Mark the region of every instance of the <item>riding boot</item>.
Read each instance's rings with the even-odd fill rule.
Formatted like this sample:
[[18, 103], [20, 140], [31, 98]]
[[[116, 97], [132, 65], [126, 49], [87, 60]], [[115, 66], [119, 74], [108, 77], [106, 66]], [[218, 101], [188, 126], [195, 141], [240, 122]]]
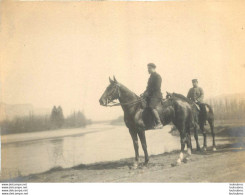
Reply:
[[152, 109], [152, 111], [155, 117], [157, 125], [156, 123], [156, 127], [155, 125], [154, 129], [159, 129], [163, 128], [163, 126], [160, 119], [158, 111], [156, 109]]
[[205, 120], [204, 125], [208, 124], [206, 123], [207, 117], [207, 112], [205, 104], [200, 104], [201, 111], [203, 115], [203, 119]]

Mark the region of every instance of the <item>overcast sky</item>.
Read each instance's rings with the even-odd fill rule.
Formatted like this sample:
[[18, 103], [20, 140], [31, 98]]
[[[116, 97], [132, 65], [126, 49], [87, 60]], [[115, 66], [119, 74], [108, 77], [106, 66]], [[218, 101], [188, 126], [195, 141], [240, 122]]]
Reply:
[[11, 104], [30, 103], [37, 107], [44, 107], [48, 108], [54, 105], [61, 105], [66, 114], [79, 109], [84, 110], [87, 117], [97, 120], [114, 118], [122, 114], [122, 110], [118, 108], [105, 108], [100, 106], [98, 100], [109, 83], [108, 77], [115, 75], [119, 81], [138, 94], [144, 92], [149, 75], [146, 68], [147, 63], [154, 62], [157, 66], [157, 70], [163, 78], [162, 89], [165, 96], [165, 91], [176, 92], [186, 95], [188, 90], [191, 86], [191, 78], [198, 78], [200, 85], [204, 90], [206, 98], [216, 95], [245, 92], [244, 82], [245, 70], [245, 6], [244, 1], [222, 1], [213, 3], [204, 0], [202, 3], [192, 2], [78, 2], [71, 3], [65, 2], [14, 2], [4, 1], [1, 6], [0, 54], [1, 86], [1, 101]]

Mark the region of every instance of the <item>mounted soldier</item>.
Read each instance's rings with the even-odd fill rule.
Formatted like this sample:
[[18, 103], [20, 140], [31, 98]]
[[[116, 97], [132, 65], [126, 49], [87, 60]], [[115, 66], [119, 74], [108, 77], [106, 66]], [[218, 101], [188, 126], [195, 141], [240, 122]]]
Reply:
[[196, 79], [192, 79], [192, 83], [193, 87], [191, 88], [190, 89], [187, 95], [187, 98], [191, 100], [200, 107], [199, 108], [199, 109], [202, 114], [203, 114], [204, 118], [206, 118], [207, 113], [205, 105], [203, 101], [204, 97], [204, 92], [202, 88], [198, 86], [198, 80]]
[[160, 119], [159, 114], [156, 108], [159, 103], [161, 102], [162, 98], [161, 87], [162, 79], [160, 75], [156, 72], [156, 65], [152, 63], [150, 63], [146, 66], [148, 67], [148, 72], [150, 75], [150, 77], [148, 81], [147, 87], [145, 91], [141, 96], [143, 96], [146, 100], [148, 109], [149, 108], [150, 108], [153, 114], [156, 121], [156, 125], [155, 125], [154, 129], [159, 129], [163, 128], [163, 126]]

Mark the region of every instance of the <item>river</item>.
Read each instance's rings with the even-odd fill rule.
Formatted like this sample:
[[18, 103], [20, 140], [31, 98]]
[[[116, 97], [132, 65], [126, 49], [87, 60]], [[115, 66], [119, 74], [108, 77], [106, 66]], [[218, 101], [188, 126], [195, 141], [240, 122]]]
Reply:
[[[61, 167], [66, 168], [81, 164], [87, 164], [104, 161], [111, 161], [134, 156], [133, 144], [128, 129], [124, 126], [115, 126], [108, 124], [95, 124], [85, 127], [87, 128], [66, 129], [45, 131], [41, 132], [4, 135], [2, 137], [2, 166], [1, 179], [5, 179], [37, 173], [43, 172], [55, 167]], [[165, 126], [162, 130], [156, 130], [146, 131], [147, 142], [149, 155], [173, 151], [173, 150], [180, 149], [180, 144], [179, 137], [173, 136], [169, 133], [171, 126]], [[140, 155], [144, 154], [140, 146]], [[208, 145], [211, 144], [209, 139]], [[194, 142], [193, 145], [195, 147]]]

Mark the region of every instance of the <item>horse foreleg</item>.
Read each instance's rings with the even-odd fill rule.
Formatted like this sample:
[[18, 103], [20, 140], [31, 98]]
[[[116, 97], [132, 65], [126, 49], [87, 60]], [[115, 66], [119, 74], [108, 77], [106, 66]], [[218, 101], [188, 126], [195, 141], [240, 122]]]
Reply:
[[147, 165], [149, 161], [148, 151], [147, 150], [147, 146], [145, 134], [145, 131], [140, 130], [138, 133], [141, 143], [143, 151], [144, 151], [145, 159], [145, 165]]
[[189, 129], [188, 128], [187, 139], [187, 152], [188, 156], [191, 156], [192, 152], [191, 153], [192, 149], [191, 136]]
[[208, 122], [210, 126], [211, 130], [211, 132], [213, 140], [213, 151], [216, 151], [215, 137], [214, 128], [214, 123], [213, 119], [209, 119]]
[[129, 129], [130, 134], [133, 141], [134, 148], [135, 152], [135, 158], [134, 167], [137, 168], [139, 161], [139, 151], [138, 140], [137, 133], [133, 130]]
[[181, 150], [179, 157], [177, 160], [177, 164], [181, 164], [182, 160], [183, 162], [184, 156], [184, 152], [186, 140], [186, 133], [185, 133], [183, 128], [180, 132], [180, 136]]

